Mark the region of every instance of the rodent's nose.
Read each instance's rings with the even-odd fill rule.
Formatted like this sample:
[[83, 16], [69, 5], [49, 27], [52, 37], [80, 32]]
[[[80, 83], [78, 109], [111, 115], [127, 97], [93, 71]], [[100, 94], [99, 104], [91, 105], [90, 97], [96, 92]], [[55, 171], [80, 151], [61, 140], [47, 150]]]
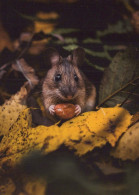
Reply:
[[73, 98], [73, 96], [71, 95], [69, 95], [68, 94], [67, 99], [69, 99], [69, 100]]
[[65, 87], [62, 86], [61, 90], [60, 88], [61, 94], [62, 96], [63, 94], [63, 98], [64, 97], [68, 100], [72, 100], [74, 97], [76, 92], [76, 88], [72, 86], [63, 86]]

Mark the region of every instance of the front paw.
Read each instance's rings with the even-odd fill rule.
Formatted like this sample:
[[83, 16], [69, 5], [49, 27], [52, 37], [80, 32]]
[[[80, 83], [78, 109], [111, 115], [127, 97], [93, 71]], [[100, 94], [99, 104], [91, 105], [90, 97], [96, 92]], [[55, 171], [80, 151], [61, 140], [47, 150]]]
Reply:
[[49, 111], [51, 115], [54, 115], [55, 113], [55, 109], [54, 111], [55, 105], [51, 105], [49, 108]]
[[81, 112], [81, 107], [79, 105], [75, 105], [75, 113], [77, 117]]

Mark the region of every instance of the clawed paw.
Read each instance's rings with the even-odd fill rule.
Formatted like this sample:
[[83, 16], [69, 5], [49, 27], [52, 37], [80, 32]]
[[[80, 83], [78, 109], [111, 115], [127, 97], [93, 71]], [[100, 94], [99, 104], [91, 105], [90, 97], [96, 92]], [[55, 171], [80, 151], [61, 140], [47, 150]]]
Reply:
[[55, 113], [55, 109], [54, 111], [55, 105], [51, 105], [49, 108], [49, 111], [51, 115], [54, 115]]
[[75, 105], [75, 113], [77, 117], [81, 112], [81, 107], [79, 105]]

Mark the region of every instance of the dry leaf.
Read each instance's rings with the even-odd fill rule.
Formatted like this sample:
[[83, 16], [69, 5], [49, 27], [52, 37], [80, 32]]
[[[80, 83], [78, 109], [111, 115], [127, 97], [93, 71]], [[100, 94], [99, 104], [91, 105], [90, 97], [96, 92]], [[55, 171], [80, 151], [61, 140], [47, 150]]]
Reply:
[[27, 64], [25, 60], [23, 58], [21, 59], [16, 61], [16, 64], [12, 64], [12, 68], [16, 70], [17, 71], [21, 72], [27, 80], [31, 88], [32, 88], [36, 85], [38, 84], [39, 80], [37, 76], [35, 74], [35, 70]]
[[27, 180], [24, 186], [24, 191], [25, 193], [23, 194], [27, 195], [25, 194], [34, 195], [45, 195], [46, 187], [46, 182], [43, 180], [38, 179], [40, 178], [34, 178], [36, 179], [31, 178], [27, 179], [26, 177]]
[[[113, 107], [115, 108], [102, 108], [96, 112], [91, 112], [85, 113], [81, 116], [80, 116], [76, 119], [70, 121], [63, 125], [63, 128], [67, 129], [67, 131], [71, 131], [72, 128], [73, 130], [70, 139], [67, 140], [65, 144], [70, 146], [72, 148], [76, 149], [78, 155], [82, 155], [89, 151], [90, 151], [96, 147], [100, 147], [107, 143], [108, 142], [113, 146], [115, 146], [115, 144], [121, 134], [126, 131], [126, 130], [130, 123], [131, 117], [127, 110], [117, 107]], [[69, 124], [72, 122], [73, 121], [73, 124]]]
[[139, 121], [139, 112], [136, 112], [133, 116], [131, 120], [131, 125], [132, 125]]
[[[36, 20], [34, 23], [34, 34], [37, 33], [42, 32], [46, 34], [47, 34], [51, 33], [54, 29], [56, 25], [56, 23], [52, 22], [40, 21]], [[46, 38], [44, 39], [35, 41], [35, 40], [32, 42], [31, 46], [28, 51], [30, 54], [34, 55], [38, 55], [43, 51], [46, 49], [46, 42], [47, 44], [50, 38]], [[43, 12], [38, 12], [36, 16], [41, 19], [45, 20], [50, 19], [56, 19], [60, 16], [55, 12], [51, 12], [47, 13]]]
[[139, 33], [139, 11], [136, 11], [132, 13], [132, 15], [131, 22], [136, 32]]
[[60, 145], [64, 144], [70, 148], [75, 149], [76, 153], [80, 156], [92, 150], [96, 147], [101, 147], [108, 142], [113, 146], [114, 146], [120, 135], [125, 132], [130, 123], [131, 116], [128, 111], [122, 108], [118, 107], [112, 108], [102, 108], [99, 110], [85, 113], [73, 119], [66, 122], [60, 127], [56, 124], [50, 127], [40, 126], [35, 128], [31, 128], [30, 117], [29, 109], [25, 109], [19, 116], [17, 121], [15, 123], [11, 128], [8, 135], [4, 136], [0, 144], [1, 166], [4, 162], [7, 165], [11, 166], [17, 163], [20, 163], [21, 159], [33, 151], [38, 150], [44, 154], [50, 152], [54, 151], [60, 147]]
[[121, 169], [113, 166], [111, 162], [107, 162], [103, 161], [104, 162], [97, 162], [95, 163], [102, 172], [106, 175], [117, 174], [125, 172]]
[[[35, 30], [34, 29], [35, 33], [41, 32], [41, 31], [47, 34], [47, 33], [51, 33], [53, 31], [56, 24], [52, 23], [45, 22], [41, 21], [35, 21], [34, 25], [35, 27], [34, 26]], [[39, 12], [37, 15], [38, 18], [46, 20], [44, 19], [56, 19], [60, 16], [55, 12], [46, 13], [44, 12]]]
[[0, 23], [0, 52], [5, 48], [7, 48], [12, 51], [13, 49], [13, 44], [8, 34], [5, 30], [1, 22]]
[[19, 175], [18, 182], [17, 183], [16, 179], [12, 178], [6, 178], [0, 179], [0, 195], [11, 195], [15, 194], [15, 191], [18, 191], [18, 194], [23, 195], [41, 195], [45, 195], [46, 187], [47, 186], [46, 183], [45, 179], [42, 179], [25, 175], [24, 174], [22, 175], [23, 174]]
[[20, 112], [24, 110], [26, 108], [25, 101], [27, 95], [27, 91], [24, 85], [20, 90], [19, 92], [14, 95], [1, 106], [0, 107], [0, 135], [4, 134], [5, 135], [11, 127], [14, 124], [18, 117]]
[[127, 159], [133, 160], [137, 160], [135, 159], [139, 158], [139, 122], [135, 124], [127, 130], [127, 131], [122, 137], [118, 143], [117, 147], [111, 152], [111, 155], [115, 157], [115, 158], [119, 158], [123, 160], [129, 160]]
[[0, 183], [0, 194], [3, 195], [13, 195], [13, 192], [15, 191], [15, 187], [16, 188], [14, 183], [11, 178], [5, 178], [7, 179], [3, 178]]
[[46, 49], [46, 43], [48, 43], [48, 39], [42, 39], [44, 40], [33, 41], [30, 48], [29, 48], [28, 52], [32, 55], [38, 55], [43, 51]]

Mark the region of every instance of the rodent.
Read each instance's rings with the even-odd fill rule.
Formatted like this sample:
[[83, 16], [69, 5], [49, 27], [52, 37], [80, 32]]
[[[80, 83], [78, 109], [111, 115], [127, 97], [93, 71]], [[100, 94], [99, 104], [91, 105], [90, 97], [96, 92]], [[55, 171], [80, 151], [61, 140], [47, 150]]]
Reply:
[[49, 57], [49, 64], [51, 68], [48, 71], [42, 85], [42, 93], [43, 101], [46, 112], [47, 117], [51, 120], [57, 123], [58, 119], [57, 117], [56, 117], [54, 109], [55, 105], [62, 103], [71, 103], [75, 105], [76, 106], [75, 113], [77, 115], [84, 112], [93, 110], [93, 109], [95, 105], [96, 93], [96, 89], [95, 87], [88, 79], [83, 73], [80, 69], [79, 66], [83, 64], [85, 56], [85, 52], [83, 48], [80, 47], [74, 50], [73, 51], [71, 55], [70, 55], [66, 58], [61, 57], [58, 52], [58, 51], [53, 48], [51, 48], [47, 49], [47, 53]]

